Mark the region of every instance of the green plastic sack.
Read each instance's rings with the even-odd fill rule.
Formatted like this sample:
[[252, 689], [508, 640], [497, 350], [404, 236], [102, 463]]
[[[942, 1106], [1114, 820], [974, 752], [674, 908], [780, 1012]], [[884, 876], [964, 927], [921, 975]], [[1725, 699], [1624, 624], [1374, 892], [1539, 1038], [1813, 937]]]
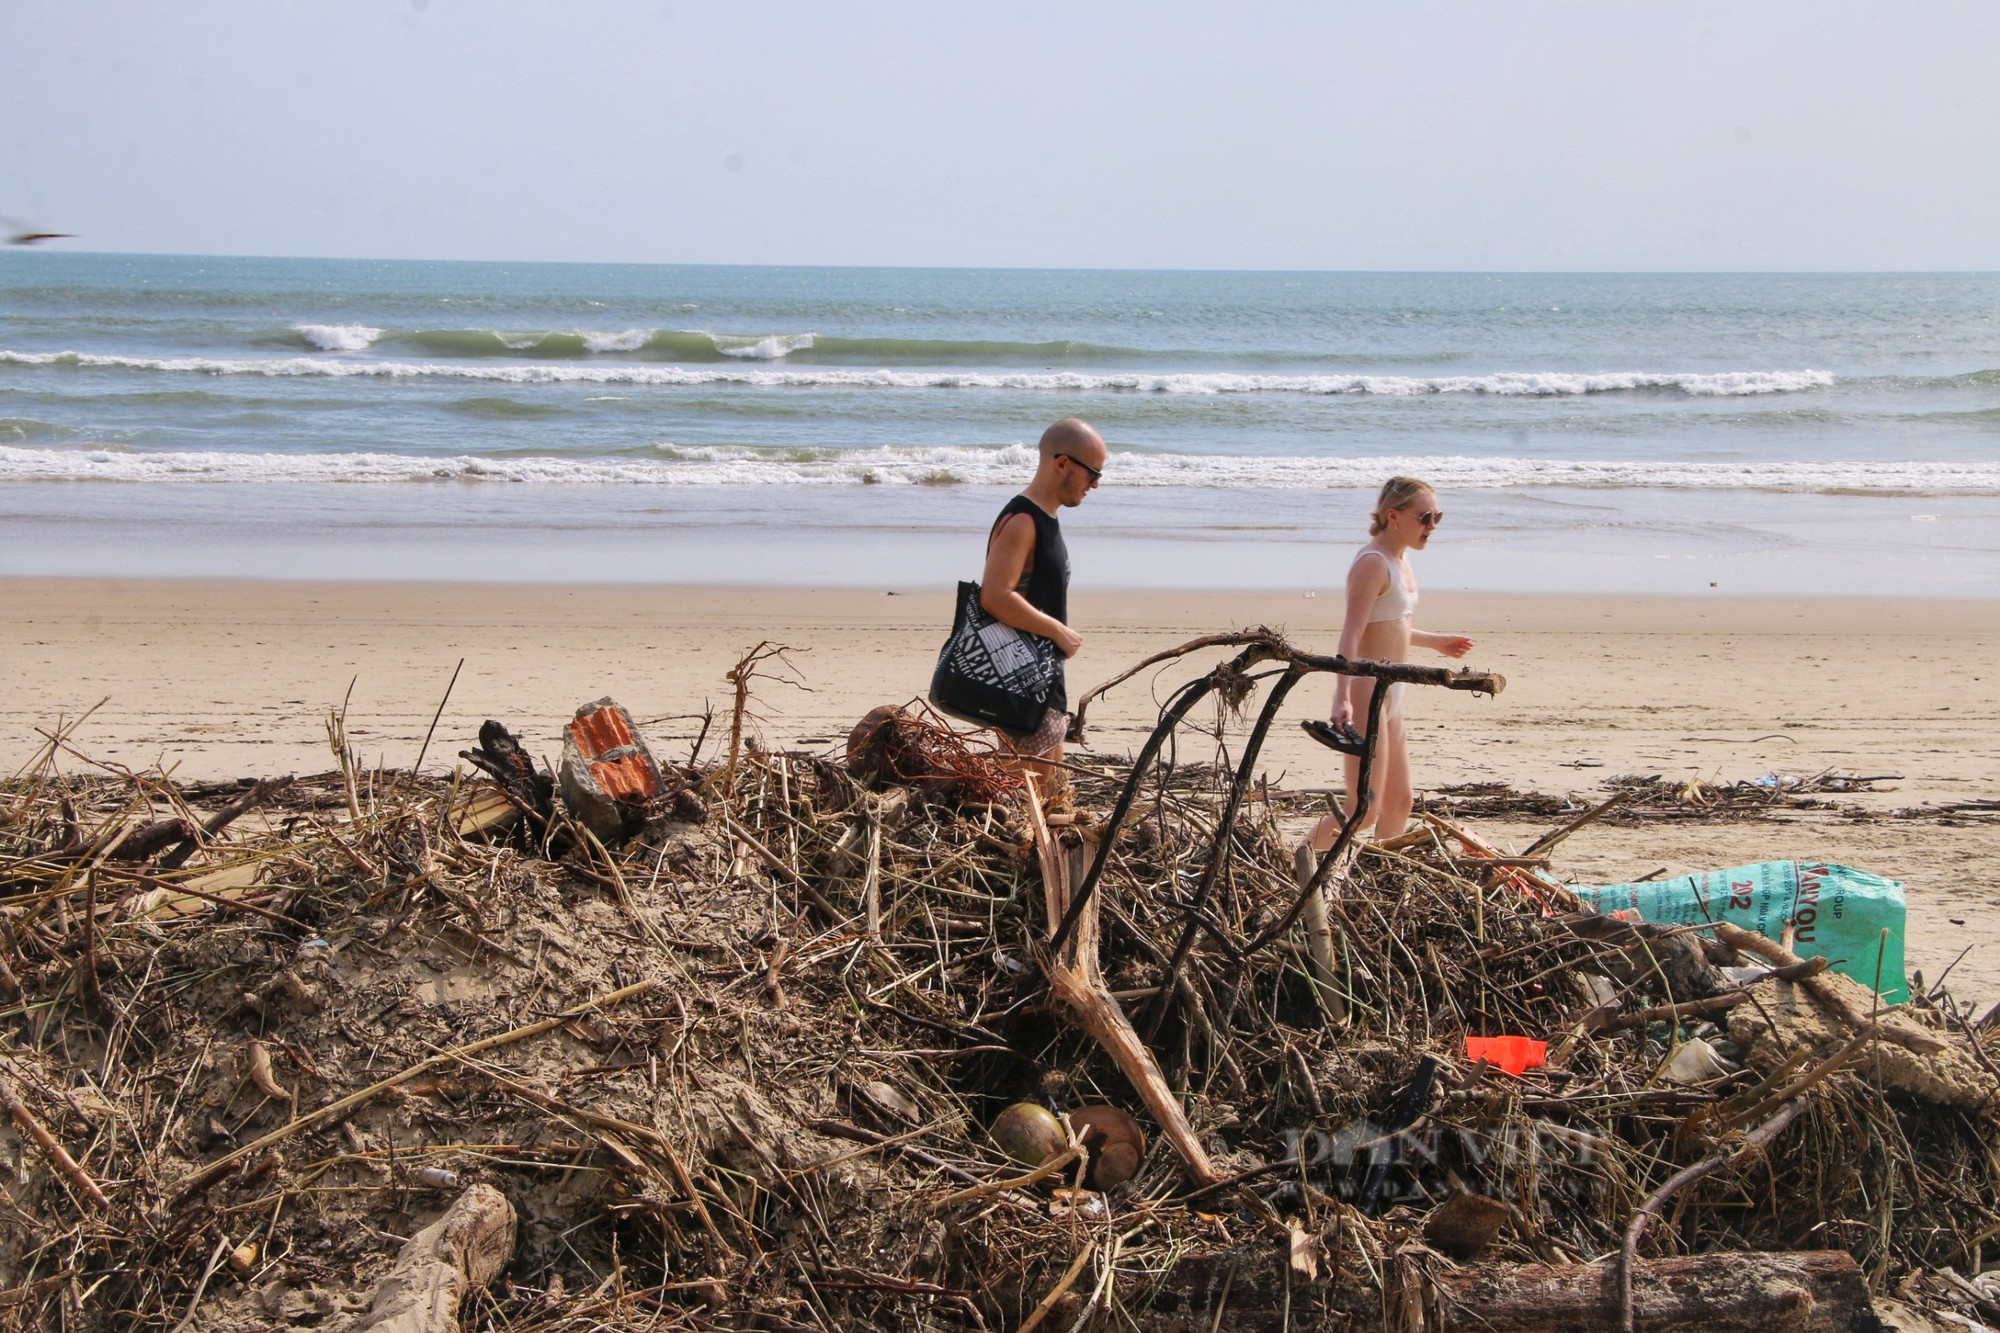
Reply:
[[1882, 1003], [1899, 1003], [1909, 998], [1904, 968], [1906, 909], [1902, 883], [1838, 864], [1773, 861], [1666, 880], [1595, 886], [1571, 886], [1578, 897], [1598, 912], [1635, 911], [1645, 922], [1693, 924], [1722, 919], [1779, 940], [1788, 921], [1795, 926], [1795, 951], [1800, 957], [1825, 956], [1831, 969], [1873, 990], [1879, 985]]

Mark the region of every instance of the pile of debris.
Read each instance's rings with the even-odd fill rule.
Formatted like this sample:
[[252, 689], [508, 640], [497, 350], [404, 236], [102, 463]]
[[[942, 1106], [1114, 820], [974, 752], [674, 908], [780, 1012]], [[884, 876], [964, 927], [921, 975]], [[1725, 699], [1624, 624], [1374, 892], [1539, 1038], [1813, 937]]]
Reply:
[[[1315, 657], [1253, 633], [1202, 642], [1239, 651], [1174, 697], [1134, 764], [1073, 766], [1066, 800], [919, 710], [877, 710], [838, 755], [764, 752], [746, 734], [741, 687], [722, 753], [666, 764], [608, 700], [580, 711], [553, 776], [492, 723], [468, 756], [489, 778], [361, 770], [332, 724], [338, 769], [309, 779], [200, 788], [75, 760], [66, 735], [0, 793], [0, 1092], [12, 1126], [0, 1232], [0, 1327], [26, 1329], [650, 1329], [1439, 1327], [1477, 1317], [1488, 1327], [1868, 1327], [1892, 1299], [1979, 1321], [2000, 1318], [1984, 1250], [2000, 1237], [2000, 1036], [1937, 990], [1885, 1014], [1867, 990], [1747, 930], [1672, 930], [1577, 912], [1558, 881], [1439, 815], [1393, 843], [1298, 857], [1284, 799], [1252, 781], [1258, 749], [1293, 683], [1331, 669], [1472, 689], [1472, 676]], [[1221, 764], [1163, 762], [1208, 697]]]
[[[1793, 811], [1830, 811], [1852, 820], [1876, 819], [1878, 813], [1851, 802], [1843, 803], [1829, 798], [1896, 790], [1877, 785], [1900, 780], [1900, 774], [1850, 774], [1828, 769], [1806, 775], [1769, 773], [1757, 778], [1718, 784], [1698, 777], [1671, 780], [1659, 774], [1614, 776], [1602, 782], [1614, 798], [1602, 817], [1607, 824], [1628, 826], [1726, 819], [1752, 820]], [[1500, 781], [1445, 785], [1429, 795], [1429, 804], [1440, 812], [1458, 818], [1558, 818], [1582, 811], [1574, 797], [1518, 790]], [[1894, 818], [1950, 821], [1968, 812], [1993, 809], [1993, 802], [1966, 802], [1946, 805], [1902, 808], [1889, 812]]]

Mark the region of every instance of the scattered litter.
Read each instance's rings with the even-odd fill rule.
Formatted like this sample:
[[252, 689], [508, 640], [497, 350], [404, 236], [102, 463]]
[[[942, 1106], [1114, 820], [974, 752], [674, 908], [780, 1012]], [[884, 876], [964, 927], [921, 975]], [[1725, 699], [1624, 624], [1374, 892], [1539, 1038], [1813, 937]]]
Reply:
[[1547, 1046], [1545, 1042], [1520, 1036], [1482, 1037], [1469, 1036], [1465, 1039], [1466, 1059], [1476, 1063], [1483, 1060], [1517, 1078], [1529, 1069], [1541, 1067], [1545, 1061]]
[[1685, 1085], [1705, 1084], [1728, 1076], [1741, 1068], [1741, 1064], [1725, 1061], [1716, 1047], [1702, 1037], [1692, 1037], [1677, 1044], [1660, 1069], [1660, 1076], [1669, 1081]]
[[1838, 864], [1778, 860], [1671, 879], [1598, 886], [1571, 886], [1573, 892], [1595, 911], [1630, 910], [1647, 922], [1690, 925], [1726, 920], [1778, 941], [1791, 932], [1801, 956], [1825, 956], [1832, 969], [1879, 991], [1884, 1003], [1900, 1003], [1908, 998], [1904, 966], [1905, 903], [1902, 883]]

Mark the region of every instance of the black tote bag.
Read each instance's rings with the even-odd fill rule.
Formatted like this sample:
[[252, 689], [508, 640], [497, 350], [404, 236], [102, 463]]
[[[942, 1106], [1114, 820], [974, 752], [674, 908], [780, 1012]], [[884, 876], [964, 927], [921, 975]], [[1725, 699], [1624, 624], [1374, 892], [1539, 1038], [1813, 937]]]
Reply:
[[1053, 640], [1005, 625], [981, 607], [979, 583], [959, 582], [954, 626], [938, 657], [928, 700], [941, 711], [968, 721], [1021, 733], [1036, 731], [1045, 717], [1046, 701], [1062, 671], [1063, 655]]

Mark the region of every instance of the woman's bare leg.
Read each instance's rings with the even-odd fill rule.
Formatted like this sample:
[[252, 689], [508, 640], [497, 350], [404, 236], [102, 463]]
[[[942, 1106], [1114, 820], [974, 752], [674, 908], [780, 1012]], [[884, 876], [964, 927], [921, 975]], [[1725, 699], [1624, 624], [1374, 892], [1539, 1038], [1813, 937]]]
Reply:
[[[1370, 808], [1376, 840], [1395, 837], [1406, 829], [1415, 802], [1405, 730], [1400, 713], [1383, 717], [1373, 776], [1373, 797]], [[1306, 841], [1314, 850], [1324, 852], [1332, 845], [1345, 821], [1353, 816], [1359, 787], [1360, 760], [1353, 756], [1344, 756], [1344, 786], [1340, 815], [1326, 815], [1314, 828]]]
[[[1316, 851], [1323, 852], [1330, 848], [1347, 819], [1352, 818], [1359, 787], [1360, 760], [1357, 756], [1343, 755], [1343, 786], [1339, 815], [1330, 814], [1322, 818], [1308, 836], [1307, 843]], [[1356, 705], [1357, 719], [1366, 717], [1370, 698], [1378, 683], [1370, 678], [1363, 681]], [[1381, 767], [1378, 761], [1375, 785], [1379, 800]]]
[[1405, 730], [1402, 717], [1398, 714], [1383, 719], [1379, 759], [1379, 777], [1375, 787], [1375, 803], [1373, 807], [1375, 836], [1378, 841], [1395, 837], [1407, 829], [1414, 802], [1414, 795]]

